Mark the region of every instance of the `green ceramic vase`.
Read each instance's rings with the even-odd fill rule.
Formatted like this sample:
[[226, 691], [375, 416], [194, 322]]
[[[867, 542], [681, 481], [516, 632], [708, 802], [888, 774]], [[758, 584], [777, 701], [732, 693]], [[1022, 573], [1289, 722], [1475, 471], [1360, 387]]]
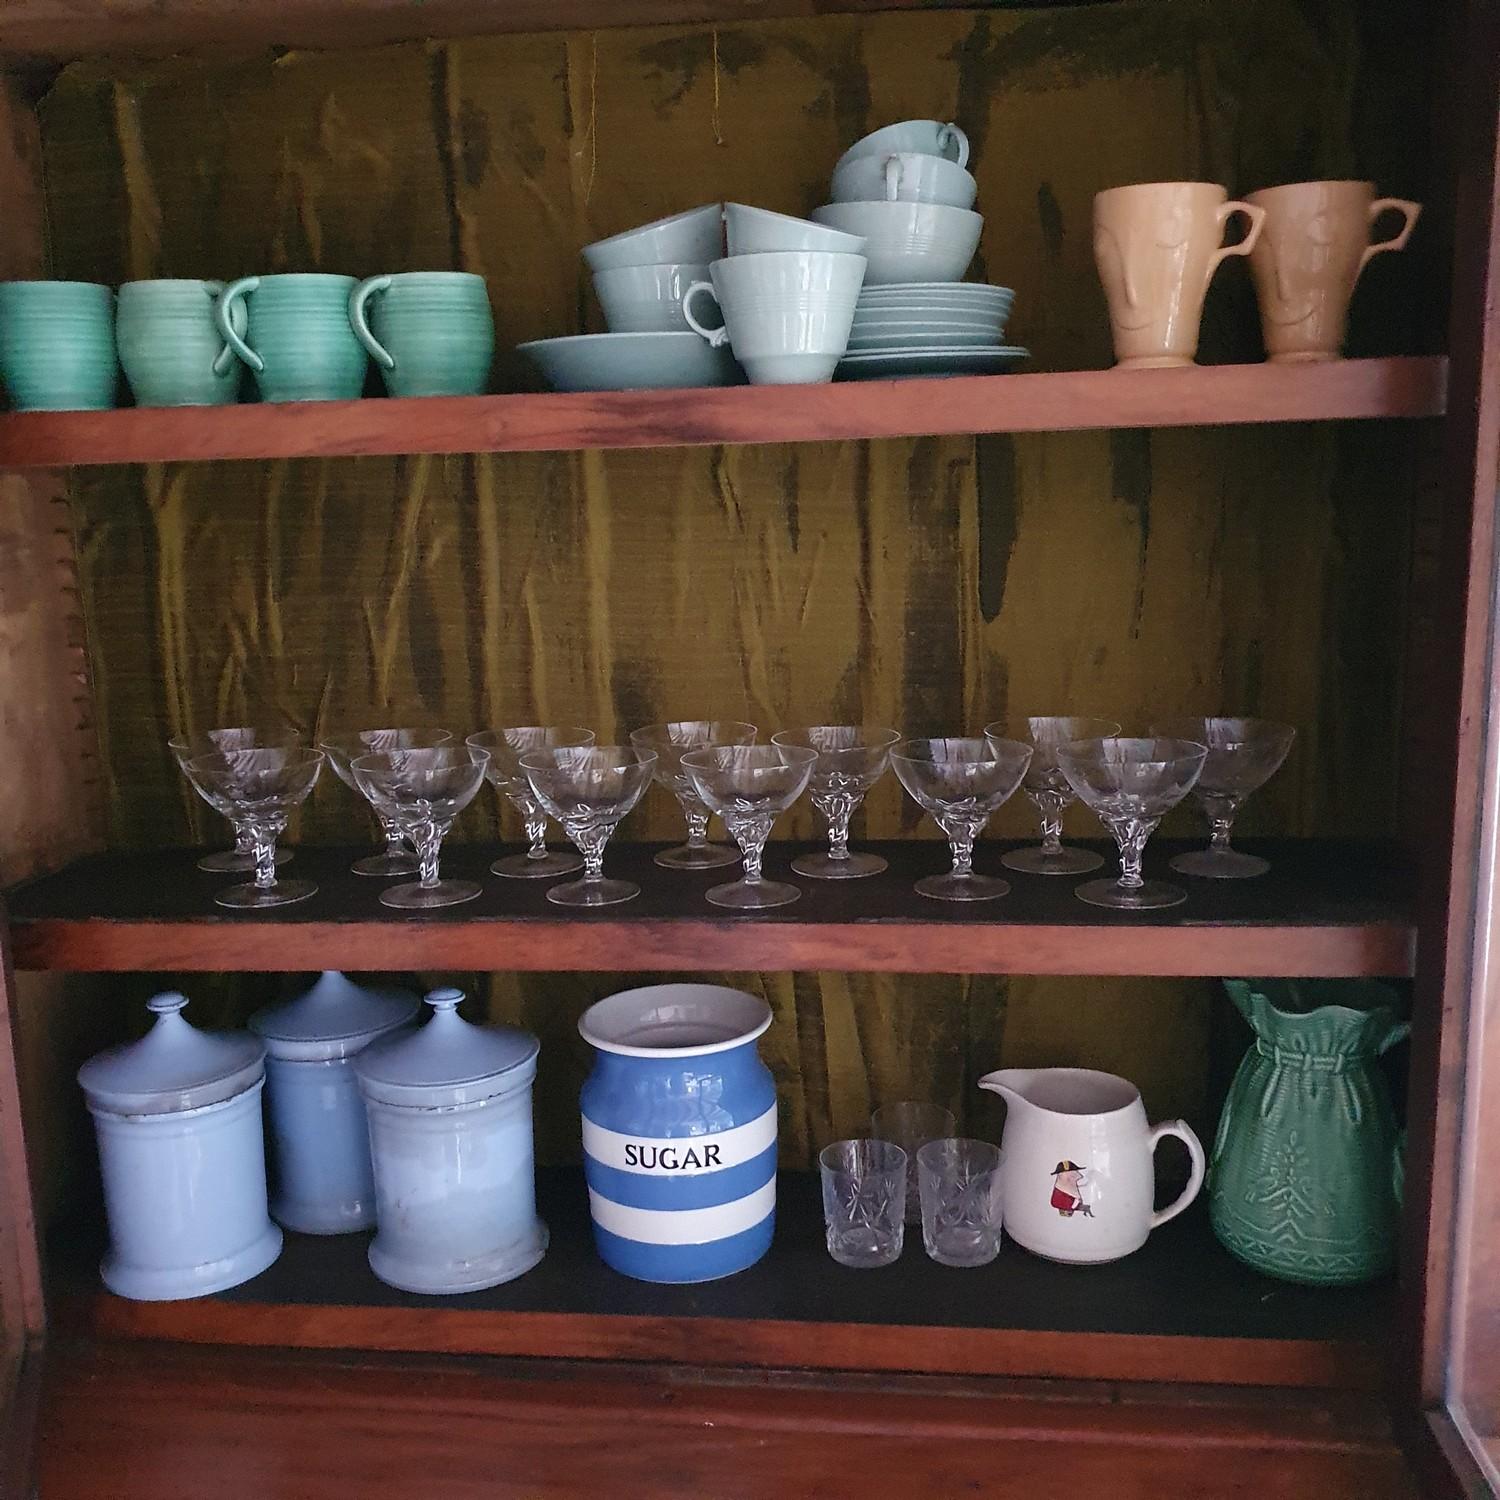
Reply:
[[1225, 980], [1230, 996], [1257, 1036], [1239, 1067], [1222, 1114], [1209, 1165], [1210, 1220], [1219, 1239], [1239, 1260], [1283, 1280], [1316, 1285], [1354, 1284], [1379, 1277], [1395, 1267], [1398, 1212], [1398, 1134], [1389, 1092], [1376, 1057], [1409, 1034], [1409, 1024], [1399, 1019], [1397, 997], [1383, 985], [1365, 981]]

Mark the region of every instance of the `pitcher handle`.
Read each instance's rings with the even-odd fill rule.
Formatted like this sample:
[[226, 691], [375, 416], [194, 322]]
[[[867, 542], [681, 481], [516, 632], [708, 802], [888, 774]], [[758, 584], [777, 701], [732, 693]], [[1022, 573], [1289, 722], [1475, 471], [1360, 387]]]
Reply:
[[215, 323], [228, 348], [257, 374], [265, 372], [264, 360], [245, 341], [241, 330], [248, 327], [248, 316], [242, 306], [244, 297], [258, 289], [261, 283], [260, 276], [249, 276], [234, 281], [222, 290], [215, 304], [214, 313]]
[[1149, 1139], [1152, 1155], [1163, 1138], [1173, 1136], [1182, 1141], [1187, 1148], [1191, 1162], [1190, 1178], [1186, 1187], [1176, 1200], [1163, 1209], [1153, 1212], [1149, 1226], [1152, 1230], [1176, 1217], [1195, 1200], [1203, 1184], [1206, 1168], [1205, 1154], [1196, 1133], [1181, 1119], [1160, 1123], [1151, 1129]]
[[388, 290], [393, 282], [389, 274], [373, 276], [362, 281], [351, 291], [348, 304], [349, 319], [354, 333], [359, 340], [386, 371], [393, 371], [396, 366], [395, 359], [375, 337], [369, 326], [366, 315], [366, 303], [373, 294]]
[[1243, 213], [1249, 221], [1249, 227], [1243, 239], [1236, 244], [1219, 247], [1210, 257], [1206, 274], [1205, 284], [1212, 279], [1222, 261], [1231, 256], [1246, 256], [1250, 254], [1259, 238], [1266, 216], [1266, 211], [1263, 207], [1239, 200], [1229, 200], [1219, 206], [1215, 214], [1221, 231], [1234, 214]]
[[1361, 256], [1356, 272], [1356, 280], [1371, 258], [1380, 253], [1404, 249], [1422, 211], [1422, 205], [1413, 201], [1394, 198], [1381, 198], [1370, 202], [1367, 220], [1372, 228], [1379, 217], [1387, 211], [1399, 212], [1403, 217], [1404, 225], [1394, 237], [1367, 246]]
[[945, 155], [949, 144], [956, 146], [955, 163], [959, 168], [966, 168], [969, 157], [969, 141], [964, 131], [955, 124], [950, 122], [944, 125], [938, 134], [939, 153]]
[[692, 331], [696, 332], [714, 348], [722, 347], [729, 337], [727, 327], [712, 329], [706, 328], [694, 317], [690, 304], [697, 293], [706, 292], [718, 302], [717, 294], [711, 282], [699, 281], [691, 284], [684, 293], [681, 300], [681, 305], [684, 317]]

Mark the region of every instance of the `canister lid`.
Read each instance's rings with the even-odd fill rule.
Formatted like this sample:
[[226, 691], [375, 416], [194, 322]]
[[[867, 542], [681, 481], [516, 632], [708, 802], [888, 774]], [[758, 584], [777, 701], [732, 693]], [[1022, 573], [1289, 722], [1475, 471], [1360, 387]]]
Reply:
[[192, 1027], [180, 1013], [189, 1002], [181, 992], [163, 992], [146, 1003], [158, 1019], [142, 1040], [104, 1051], [84, 1063], [77, 1076], [93, 1107], [113, 1113], [156, 1115], [193, 1110], [228, 1100], [258, 1081], [264, 1074], [264, 1044], [247, 1032], [208, 1032]]
[[435, 1107], [467, 1103], [509, 1092], [531, 1082], [540, 1045], [536, 1037], [516, 1027], [480, 1027], [464, 1021], [456, 1012], [464, 993], [454, 987], [434, 990], [425, 999], [434, 1012], [427, 1023], [415, 1032], [382, 1039], [361, 1052], [354, 1064], [363, 1091], [372, 1098], [398, 1104]]
[[395, 987], [366, 987], [357, 984], [338, 971], [324, 971], [311, 988], [288, 1002], [257, 1011], [248, 1022], [250, 1030], [265, 1039], [271, 1056], [293, 1060], [312, 1061], [346, 1057], [360, 1051], [378, 1036], [411, 1021], [420, 1007], [416, 994]]

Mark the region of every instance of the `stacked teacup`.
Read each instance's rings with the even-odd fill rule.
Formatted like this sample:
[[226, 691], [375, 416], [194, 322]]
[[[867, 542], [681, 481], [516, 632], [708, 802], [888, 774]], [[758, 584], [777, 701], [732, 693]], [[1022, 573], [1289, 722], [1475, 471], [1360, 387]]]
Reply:
[[[683, 312], [689, 326], [716, 348], [727, 342], [752, 384], [795, 384], [829, 382], [847, 348], [857, 301], [866, 270], [864, 237], [764, 209], [730, 202], [725, 207], [728, 255], [712, 263], [707, 279], [694, 282], [682, 297]], [[717, 328], [708, 313], [716, 303], [724, 325]]]
[[708, 348], [686, 322], [680, 304], [689, 285], [708, 274], [710, 264], [723, 254], [723, 204], [715, 202], [647, 223], [582, 248], [609, 331], [534, 340], [517, 346], [554, 389], [573, 392], [717, 386], [742, 383], [744, 377], [727, 349]]
[[911, 120], [888, 126], [861, 139], [838, 160], [832, 179], [832, 202], [813, 211], [815, 222], [865, 238], [868, 269], [852, 326], [848, 357], [841, 364], [840, 375], [938, 374], [1004, 369], [1026, 353], [1003, 344], [1004, 327], [1015, 295], [1010, 289], [962, 282], [976, 251], [984, 220], [974, 209], [978, 185], [967, 167], [969, 144], [960, 127], [933, 120]]

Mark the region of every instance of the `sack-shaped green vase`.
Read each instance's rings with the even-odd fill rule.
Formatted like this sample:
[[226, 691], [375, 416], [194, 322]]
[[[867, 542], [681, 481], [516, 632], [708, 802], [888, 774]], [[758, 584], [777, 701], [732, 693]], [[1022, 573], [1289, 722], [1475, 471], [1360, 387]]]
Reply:
[[1389, 1092], [1376, 1057], [1409, 1034], [1410, 1026], [1398, 1017], [1398, 998], [1384, 985], [1363, 981], [1225, 980], [1226, 990], [1257, 1036], [1235, 1075], [1220, 1121], [1209, 1168], [1210, 1215], [1215, 1232], [1224, 1246], [1245, 1263], [1283, 1280], [1320, 1285], [1352, 1284], [1377, 1278], [1394, 1268], [1399, 1210], [1397, 1128]]

